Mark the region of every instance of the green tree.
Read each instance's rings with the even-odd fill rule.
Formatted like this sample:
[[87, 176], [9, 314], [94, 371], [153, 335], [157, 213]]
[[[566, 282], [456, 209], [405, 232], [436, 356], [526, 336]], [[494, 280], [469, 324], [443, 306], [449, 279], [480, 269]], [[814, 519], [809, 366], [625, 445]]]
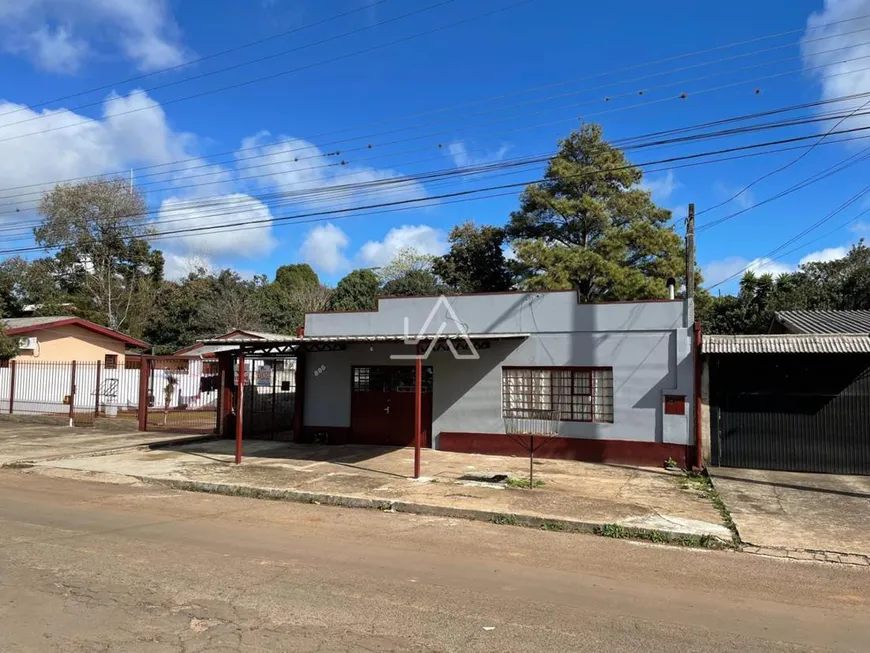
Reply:
[[217, 331], [209, 329], [203, 318], [204, 304], [212, 294], [214, 279], [203, 269], [191, 273], [184, 279], [177, 282], [171, 281], [162, 282], [156, 295], [153, 306], [143, 330], [143, 339], [152, 344], [156, 353], [162, 355], [170, 354], [182, 348], [195, 344], [197, 339], [211, 335], [219, 335]]
[[504, 254], [505, 231], [501, 228], [483, 225], [478, 227], [473, 221], [467, 221], [451, 229], [449, 236], [451, 247], [448, 253], [433, 262], [433, 272], [446, 285], [460, 293], [495, 292], [511, 289], [513, 282], [513, 275]]
[[368, 269], [359, 269], [351, 272], [340, 280], [332, 294], [329, 303], [330, 311], [376, 310], [380, 287], [380, 282], [376, 274]]
[[318, 275], [309, 264], [305, 263], [280, 266], [276, 271], [274, 283], [289, 291], [305, 288], [319, 287], [321, 285]]
[[642, 172], [629, 164], [623, 152], [603, 140], [600, 125], [586, 125], [560, 142], [560, 152], [549, 162], [543, 182], [529, 185], [522, 196], [520, 210], [513, 212], [506, 232], [528, 277], [524, 284], [531, 289], [577, 289], [580, 301], [627, 300], [666, 297], [666, 278], [685, 279], [684, 252], [681, 239], [667, 224], [672, 213], [653, 204], [649, 192], [638, 187], [642, 179]]
[[205, 330], [212, 333], [221, 334], [235, 329], [250, 330], [258, 330], [262, 328], [263, 322], [262, 307], [259, 290], [265, 282], [265, 278], [257, 277], [253, 280], [244, 279], [232, 269], [225, 269], [216, 275], [209, 277], [209, 288], [201, 304], [199, 317]]
[[163, 259], [161, 252], [151, 250], [145, 238], [151, 232], [145, 219], [146, 204], [142, 195], [120, 178], [59, 185], [44, 195], [38, 207], [44, 221], [34, 231], [35, 240], [40, 246], [60, 249], [54, 259], [54, 274], [62, 277], [71, 294], [78, 294], [89, 303], [99, 317], [98, 321], [114, 329], [120, 329], [132, 321], [132, 311], [143, 308], [148, 302], [142, 300], [141, 293], [147, 294], [162, 277]]
[[420, 271], [431, 272], [436, 257], [423, 253], [413, 247], [408, 246], [400, 248], [395, 252], [391, 261], [377, 270], [377, 275], [383, 285], [402, 277], [413, 271]]
[[438, 295], [445, 294], [449, 289], [439, 283], [435, 275], [430, 272], [423, 270], [411, 270], [404, 275], [387, 282], [383, 287], [381, 291], [381, 296], [419, 296]]
[[264, 284], [261, 290], [261, 300], [264, 325], [271, 331], [280, 333], [295, 334], [298, 328], [304, 326], [304, 313], [324, 310], [327, 307], [331, 291], [321, 284], [317, 274], [308, 264], [295, 264], [278, 267], [275, 282]]
[[5, 325], [0, 319], [0, 360], [8, 361], [17, 355], [19, 350], [18, 345], [19, 341], [17, 337], [7, 335], [6, 332]]

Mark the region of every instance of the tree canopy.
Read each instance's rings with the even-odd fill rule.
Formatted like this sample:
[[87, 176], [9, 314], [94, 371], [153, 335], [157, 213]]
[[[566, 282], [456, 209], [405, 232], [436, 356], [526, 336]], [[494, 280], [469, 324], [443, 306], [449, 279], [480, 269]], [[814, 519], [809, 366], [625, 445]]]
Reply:
[[522, 196], [520, 209], [511, 214], [507, 232], [525, 276], [524, 286], [533, 289], [576, 289], [582, 302], [658, 298], [666, 296], [666, 280], [670, 277], [685, 278], [684, 250], [680, 236], [668, 225], [672, 213], [653, 204], [650, 192], [641, 188], [642, 172], [628, 162], [623, 152], [603, 140], [600, 126], [589, 124], [561, 141], [559, 152], [548, 164], [543, 182], [529, 185]]
[[452, 229], [449, 235], [450, 249], [444, 256], [436, 258], [433, 264], [433, 272], [447, 286], [459, 293], [496, 292], [510, 289], [513, 284], [513, 274], [510, 269], [504, 253], [505, 235], [504, 229], [486, 225], [478, 226], [472, 221], [467, 221]]
[[741, 279], [739, 293], [735, 296], [715, 297], [696, 314], [707, 332], [725, 334], [767, 333], [775, 312], [787, 310], [870, 310], [870, 249], [860, 240], [842, 259], [825, 262], [812, 262], [801, 265], [796, 272], [780, 275], [775, 278], [770, 274], [760, 275], [748, 271]]
[[150, 302], [154, 288], [163, 277], [163, 254], [151, 249], [145, 237], [151, 232], [145, 219], [146, 204], [142, 195], [120, 178], [59, 185], [44, 195], [38, 207], [43, 221], [34, 231], [35, 241], [44, 248], [59, 248], [58, 254], [43, 265], [49, 278], [41, 279], [44, 284], [53, 279], [59, 292], [74, 297], [80, 313], [91, 313], [96, 320], [114, 329], [129, 328], [135, 305]]
[[372, 310], [377, 309], [377, 300], [380, 293], [380, 281], [375, 273], [368, 269], [358, 269], [352, 271], [340, 280], [332, 294], [329, 303], [330, 310], [337, 311]]

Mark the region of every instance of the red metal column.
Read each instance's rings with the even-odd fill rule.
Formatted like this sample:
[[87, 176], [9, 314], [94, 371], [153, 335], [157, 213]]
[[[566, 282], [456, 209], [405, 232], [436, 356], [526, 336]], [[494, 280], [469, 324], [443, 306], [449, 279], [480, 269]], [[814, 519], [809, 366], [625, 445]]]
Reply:
[[222, 353], [218, 355], [218, 372], [220, 384], [218, 398], [218, 427], [220, 435], [225, 438], [234, 437], [235, 433], [228, 428], [229, 422], [229, 417], [233, 411], [233, 394], [232, 390], [234, 381], [233, 362], [232, 355]]
[[76, 379], [76, 362], [74, 359], [71, 364], [71, 374], [70, 393], [69, 416], [69, 426], [74, 426], [75, 409], [74, 405], [75, 401]]
[[696, 459], [695, 463], [698, 470], [703, 469], [702, 444], [702, 414], [701, 410], [702, 392], [702, 331], [700, 321], [695, 321], [695, 342], [694, 353], [695, 375], [694, 401], [695, 415], [695, 433]]
[[237, 396], [236, 419], [235, 428], [236, 430], [235, 463], [240, 464], [242, 456], [243, 415], [245, 376], [245, 356], [241, 354], [237, 357], [239, 369], [238, 375]]
[[96, 373], [95, 402], [95, 410], [94, 414], [95, 418], [98, 418], [100, 413], [100, 393], [101, 371], [101, 361], [97, 361]]
[[295, 376], [294, 413], [293, 438], [294, 442], [303, 442], [304, 420], [305, 382], [306, 355], [300, 348], [297, 352]]
[[10, 389], [9, 410], [9, 414], [13, 413], [14, 400], [15, 392], [16, 370], [16, 361], [12, 360], [10, 363]]
[[138, 406], [138, 427], [139, 431], [147, 431], [148, 394], [148, 382], [150, 374], [150, 361], [146, 356], [142, 355], [140, 359], [139, 395]]
[[415, 361], [415, 441], [414, 470], [414, 478], [420, 478], [421, 456], [422, 422], [422, 359], [419, 352]]

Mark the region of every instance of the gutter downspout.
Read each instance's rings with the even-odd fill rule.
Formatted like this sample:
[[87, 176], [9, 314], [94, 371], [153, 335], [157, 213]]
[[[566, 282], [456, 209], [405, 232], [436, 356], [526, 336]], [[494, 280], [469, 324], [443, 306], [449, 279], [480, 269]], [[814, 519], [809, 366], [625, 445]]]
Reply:
[[694, 344], [694, 396], [696, 461], [696, 466], [699, 471], [703, 469], [702, 443], [702, 412], [701, 408], [702, 390], [702, 330], [700, 321], [695, 321], [694, 326], [695, 333]]

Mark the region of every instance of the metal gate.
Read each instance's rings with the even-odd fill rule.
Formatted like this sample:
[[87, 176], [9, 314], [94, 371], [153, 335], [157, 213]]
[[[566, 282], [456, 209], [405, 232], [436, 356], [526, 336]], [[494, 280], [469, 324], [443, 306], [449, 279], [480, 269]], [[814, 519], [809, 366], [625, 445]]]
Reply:
[[243, 419], [243, 436], [271, 440], [292, 440], [295, 403], [295, 378], [296, 362], [295, 358], [246, 358]]
[[778, 470], [854, 474], [870, 474], [870, 356], [855, 354], [780, 354], [710, 355], [711, 445], [713, 463], [722, 466]]
[[148, 360], [147, 430], [209, 434], [217, 431], [217, 408], [219, 388], [218, 361], [179, 357], [155, 357]]

